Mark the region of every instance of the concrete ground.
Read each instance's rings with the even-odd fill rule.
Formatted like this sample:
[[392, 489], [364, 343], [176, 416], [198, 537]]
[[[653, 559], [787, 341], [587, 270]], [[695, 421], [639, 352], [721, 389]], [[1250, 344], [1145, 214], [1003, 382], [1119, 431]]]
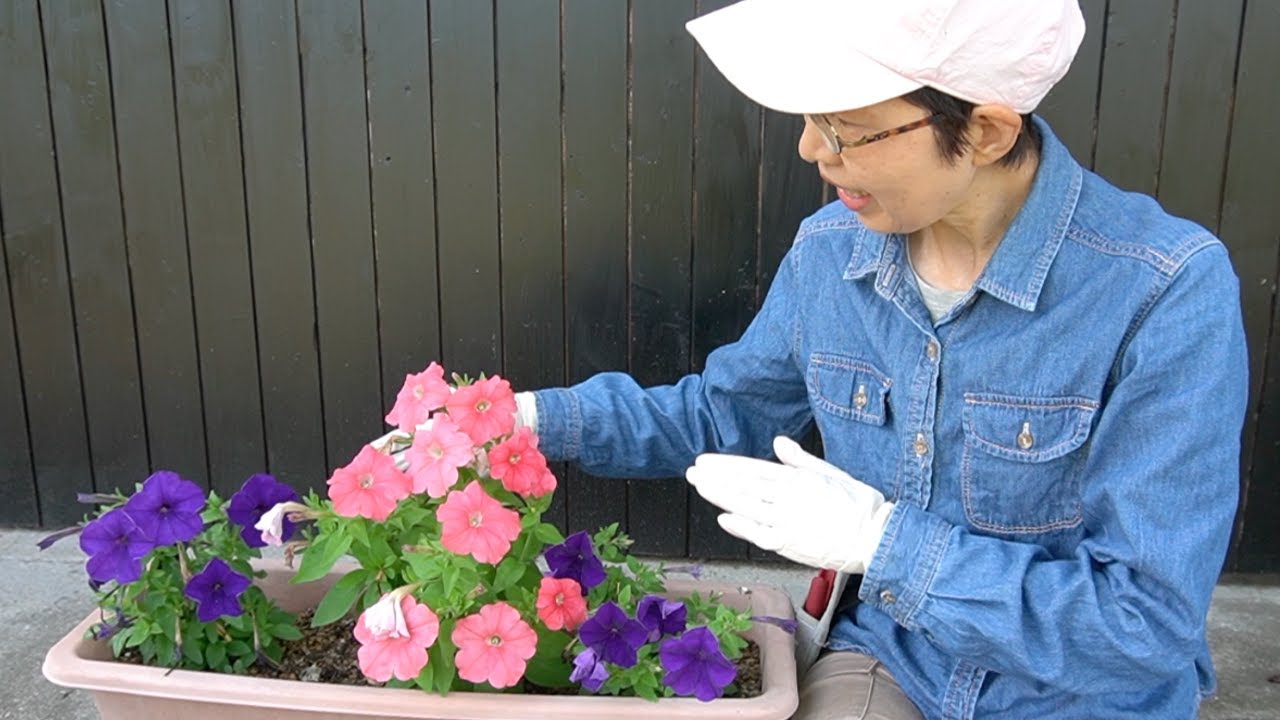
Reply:
[[[94, 599], [85, 581], [83, 558], [74, 539], [66, 540], [41, 553], [35, 543], [46, 533], [26, 530], [0, 530], [0, 627], [8, 628], [0, 651], [0, 720], [89, 720], [98, 716], [86, 693], [54, 686], [43, 678], [40, 667], [47, 649], [90, 611]], [[1202, 706], [1202, 720], [1280, 720], [1280, 685], [1268, 681], [1280, 673], [1280, 577], [1233, 576], [1225, 578], [1215, 592], [1210, 617], [1210, 639], [1220, 678], [1220, 695]], [[747, 583], [762, 583], [781, 587], [794, 598], [804, 595], [810, 573], [796, 568], [725, 563], [708, 563], [705, 578]]]

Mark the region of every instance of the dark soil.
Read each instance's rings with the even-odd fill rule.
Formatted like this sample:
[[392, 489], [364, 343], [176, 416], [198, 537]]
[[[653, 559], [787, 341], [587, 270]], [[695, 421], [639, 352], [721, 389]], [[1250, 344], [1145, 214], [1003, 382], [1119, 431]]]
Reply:
[[[307, 611], [299, 616], [297, 625], [304, 636], [299, 640], [283, 643], [284, 652], [279, 669], [263, 661], [250, 667], [246, 674], [258, 677], [350, 685], [377, 685], [364, 677], [357, 664], [357, 652], [360, 646], [353, 634], [355, 619], [339, 621], [319, 628], [310, 627], [312, 612]], [[738, 663], [739, 675], [735, 697], [749, 698], [761, 695], [761, 677], [759, 647], [750, 641]], [[525, 692], [535, 694], [578, 694], [578, 688], [554, 689], [526, 683]], [[127, 651], [119, 660], [126, 662], [140, 663], [140, 659], [135, 651]]]

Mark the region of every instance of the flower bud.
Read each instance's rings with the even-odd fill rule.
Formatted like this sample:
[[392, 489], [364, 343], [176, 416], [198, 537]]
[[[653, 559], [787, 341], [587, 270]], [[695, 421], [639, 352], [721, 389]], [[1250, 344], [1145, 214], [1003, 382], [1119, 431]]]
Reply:
[[303, 517], [309, 510], [306, 506], [297, 502], [289, 501], [274, 505], [271, 509], [264, 513], [254, 526], [261, 534], [262, 541], [271, 546], [283, 546], [283, 520], [287, 514], [292, 522]]
[[383, 595], [379, 601], [365, 610], [363, 614], [365, 626], [375, 638], [380, 639], [409, 637], [410, 633], [407, 627], [401, 603], [402, 599], [414, 589], [417, 585], [406, 585], [395, 589]]

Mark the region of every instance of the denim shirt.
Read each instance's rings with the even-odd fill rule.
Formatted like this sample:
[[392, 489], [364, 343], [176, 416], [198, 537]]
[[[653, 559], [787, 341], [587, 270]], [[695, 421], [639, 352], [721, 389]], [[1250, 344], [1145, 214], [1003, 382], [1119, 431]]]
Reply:
[[1038, 117], [1045, 139], [1030, 195], [970, 292], [934, 325], [905, 258], [904, 237], [872, 232], [837, 201], [804, 221], [757, 317], [738, 341], [711, 352], [702, 371], [672, 385], [643, 389], [623, 373], [602, 373], [576, 386], [536, 392], [541, 448], [550, 458], [575, 461], [591, 473], [619, 478], [681, 475], [700, 452], [769, 457], [774, 435], [802, 436], [816, 421], [827, 459], [897, 503], [858, 593], [862, 602], [835, 621], [827, 645], [874, 655], [890, 669], [910, 697], [929, 718], [1192, 718], [1215, 682], [1204, 628], [1211, 596], [1224, 557], [1237, 501], [1239, 436], [1247, 397], [1247, 368], [1236, 277], [1223, 244], [1195, 223], [1168, 216], [1150, 197], [1120, 191], [1080, 166]]

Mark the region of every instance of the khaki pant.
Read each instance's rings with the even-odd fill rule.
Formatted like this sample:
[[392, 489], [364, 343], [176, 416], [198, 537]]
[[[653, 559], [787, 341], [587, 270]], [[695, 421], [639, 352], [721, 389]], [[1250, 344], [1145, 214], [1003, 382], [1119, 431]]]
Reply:
[[799, 688], [800, 699], [799, 708], [791, 720], [923, 720], [922, 714], [905, 695], [890, 673], [875, 658], [852, 652], [824, 652], [808, 670]]

